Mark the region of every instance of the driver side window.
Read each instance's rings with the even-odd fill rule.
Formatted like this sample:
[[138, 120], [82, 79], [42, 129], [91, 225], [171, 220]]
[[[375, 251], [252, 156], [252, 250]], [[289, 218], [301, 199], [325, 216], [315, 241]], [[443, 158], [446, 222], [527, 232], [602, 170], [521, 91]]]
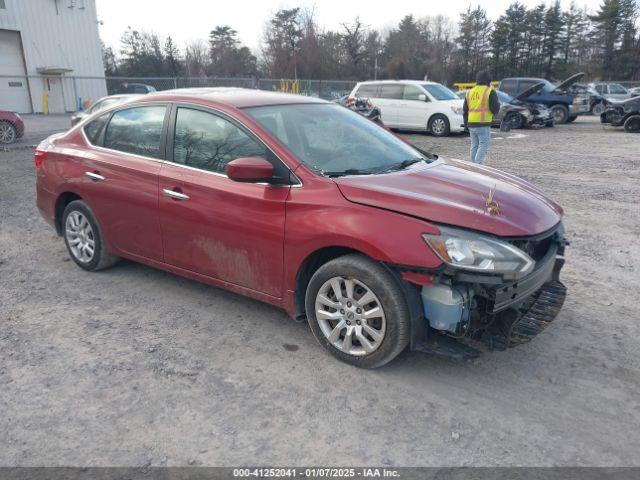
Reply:
[[418, 88], [412, 85], [404, 85], [404, 92], [403, 99], [406, 100], [424, 101], [420, 99], [420, 95], [423, 95], [428, 101], [428, 97]]
[[217, 173], [224, 173], [228, 163], [238, 158], [247, 157], [266, 157], [267, 153], [265, 147], [234, 124], [219, 116], [206, 112], [189, 108], [180, 107], [177, 112], [174, 141], [173, 161], [180, 164]]

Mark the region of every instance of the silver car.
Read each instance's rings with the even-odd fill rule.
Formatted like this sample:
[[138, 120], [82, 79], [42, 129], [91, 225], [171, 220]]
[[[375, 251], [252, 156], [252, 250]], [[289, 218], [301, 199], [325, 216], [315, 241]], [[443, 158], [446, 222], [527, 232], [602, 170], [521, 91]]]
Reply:
[[119, 95], [114, 95], [103, 97], [96, 101], [91, 107], [86, 110], [74, 113], [71, 117], [71, 126], [74, 126], [85, 118], [99, 111], [104, 109], [140, 96], [137, 94], [117, 94]]
[[593, 83], [589, 85], [594, 87], [598, 93], [610, 99], [619, 100], [625, 100], [633, 96], [626, 88], [619, 83], [605, 82], [599, 83]]

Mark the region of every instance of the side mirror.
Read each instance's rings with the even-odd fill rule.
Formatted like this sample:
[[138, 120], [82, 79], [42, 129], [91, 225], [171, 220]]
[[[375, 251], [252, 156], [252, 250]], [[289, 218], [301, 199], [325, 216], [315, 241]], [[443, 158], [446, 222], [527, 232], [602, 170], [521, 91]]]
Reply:
[[274, 173], [274, 166], [264, 158], [260, 157], [246, 157], [236, 159], [228, 163], [226, 167], [226, 174], [231, 180], [239, 182], [251, 183], [268, 182], [272, 180]]
[[419, 100], [425, 102], [427, 101], [427, 98], [425, 94], [419, 94], [418, 97]]

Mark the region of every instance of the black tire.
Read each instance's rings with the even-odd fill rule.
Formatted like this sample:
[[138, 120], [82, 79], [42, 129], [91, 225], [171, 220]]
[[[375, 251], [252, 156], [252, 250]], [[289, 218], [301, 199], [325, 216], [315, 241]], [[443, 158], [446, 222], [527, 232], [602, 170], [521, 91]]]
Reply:
[[507, 113], [504, 119], [504, 121], [508, 123], [511, 129], [519, 129], [523, 127], [524, 119], [518, 112], [512, 112]]
[[624, 128], [625, 132], [630, 133], [640, 133], [640, 115], [632, 115], [625, 120], [624, 124]]
[[428, 131], [433, 135], [439, 137], [444, 137], [450, 135], [450, 124], [448, 118], [444, 115], [440, 114], [436, 114], [431, 117], [428, 124]]
[[[311, 278], [306, 293], [305, 304], [309, 325], [317, 341], [336, 358], [355, 366], [363, 368], [374, 368], [382, 366], [392, 360], [406, 348], [410, 338], [410, 317], [406, 299], [397, 278], [383, 265], [359, 254], [349, 254], [330, 261], [320, 267]], [[385, 318], [385, 333], [376, 350], [360, 355], [351, 354], [343, 351], [336, 347], [323, 332], [316, 315], [316, 300], [322, 286], [337, 276], [363, 283], [378, 299]], [[344, 341], [345, 327], [339, 330], [342, 337], [337, 340]], [[347, 321], [347, 315], [334, 321]], [[351, 328], [357, 328], [354, 324]]]
[[562, 124], [566, 123], [569, 117], [569, 112], [568, 108], [564, 105], [560, 104], [556, 104], [551, 107], [551, 109], [554, 119], [554, 124]]
[[577, 119], [577, 115], [573, 115], [568, 118], [566, 123], [571, 123]]
[[[88, 205], [83, 200], [76, 200], [69, 203], [65, 208], [62, 219], [62, 231], [67, 249], [72, 260], [80, 267], [88, 271], [98, 271], [110, 267], [118, 262], [119, 258], [111, 253], [105, 248], [102, 235], [98, 224], [93, 213]], [[86, 261], [81, 260], [72, 249], [70, 235], [67, 230], [67, 223], [70, 215], [79, 214], [85, 218], [91, 228], [91, 239], [94, 244], [93, 256]]]
[[15, 127], [11, 122], [7, 121], [0, 121], [0, 144], [10, 144], [14, 142], [17, 138], [17, 131]]

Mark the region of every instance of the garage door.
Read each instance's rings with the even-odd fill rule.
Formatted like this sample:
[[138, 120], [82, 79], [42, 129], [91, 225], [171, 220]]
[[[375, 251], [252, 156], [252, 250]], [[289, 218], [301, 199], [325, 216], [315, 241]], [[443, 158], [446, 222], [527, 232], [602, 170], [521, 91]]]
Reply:
[[[31, 108], [27, 80], [23, 75], [25, 75], [25, 69], [19, 32], [4, 30], [0, 30], [0, 109], [15, 111], [22, 113], [31, 113]], [[16, 77], [6, 77], [6, 76], [16, 75]]]

